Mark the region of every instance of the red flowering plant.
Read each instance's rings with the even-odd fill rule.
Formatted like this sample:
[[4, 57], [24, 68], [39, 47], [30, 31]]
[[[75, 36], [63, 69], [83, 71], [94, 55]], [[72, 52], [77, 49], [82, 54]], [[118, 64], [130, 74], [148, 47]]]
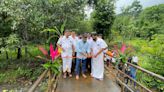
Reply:
[[52, 44], [50, 44], [50, 48], [48, 49], [50, 49], [50, 53], [48, 53], [48, 51], [43, 48], [45, 47], [39, 46], [38, 47], [39, 49], [45, 57], [37, 56], [39, 58], [45, 61], [46, 62], [42, 65], [45, 69], [49, 69], [57, 75], [60, 73], [61, 67], [61, 60], [57, 58], [60, 56], [61, 50], [60, 48], [56, 48], [55, 51]]
[[[42, 59], [43, 60], [47, 62], [44, 64], [43, 65], [44, 68], [47, 69], [51, 69], [54, 73], [58, 74], [60, 73], [61, 65], [61, 60], [57, 57], [59, 57], [62, 51], [62, 49], [60, 47], [55, 49], [55, 51], [52, 44], [50, 44], [50, 48], [48, 49], [50, 49], [50, 53], [48, 55], [48, 51], [45, 50], [42, 46], [38, 46], [39, 49], [45, 57], [37, 56], [37, 57]], [[42, 31], [40, 32], [43, 33], [48, 32], [53, 33], [53, 35], [49, 37], [47, 41], [45, 42], [49, 43], [51, 39], [58, 38], [60, 38], [63, 34], [66, 23], [67, 20], [66, 19], [62, 25], [61, 26], [59, 30], [56, 26], [54, 29], [45, 29]]]
[[135, 51], [133, 50], [132, 46], [124, 44], [123, 43], [120, 49], [119, 50], [117, 45], [114, 46], [114, 48], [116, 50], [114, 50], [116, 54], [115, 58], [116, 56], [116, 64], [117, 66], [120, 62], [124, 64], [127, 62], [128, 58], [131, 54], [131, 53]]

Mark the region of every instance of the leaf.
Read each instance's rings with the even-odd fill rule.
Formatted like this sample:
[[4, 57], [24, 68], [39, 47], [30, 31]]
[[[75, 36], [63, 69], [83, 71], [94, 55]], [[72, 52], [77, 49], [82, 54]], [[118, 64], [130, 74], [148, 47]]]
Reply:
[[48, 29], [50, 28], [46, 29], [45, 29], [39, 33], [50, 32], [55, 32], [55, 30], [53, 29]]
[[61, 36], [61, 33], [55, 25], [56, 32], [54, 32], [58, 34], [58, 36]]
[[50, 36], [46, 42], [49, 43], [52, 38], [59, 38], [59, 36], [57, 35], [52, 35], [54, 36]]
[[60, 32], [61, 30], [61, 34], [63, 34], [64, 30], [67, 20], [65, 20], [61, 27]]
[[51, 65], [50, 61], [42, 65], [45, 69], [47, 69], [51, 67]]

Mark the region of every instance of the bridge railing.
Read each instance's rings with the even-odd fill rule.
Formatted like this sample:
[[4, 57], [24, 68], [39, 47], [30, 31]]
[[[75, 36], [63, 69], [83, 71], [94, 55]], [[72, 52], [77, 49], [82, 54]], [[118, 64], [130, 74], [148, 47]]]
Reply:
[[[148, 74], [147, 75], [159, 80], [162, 80], [160, 81], [164, 82], [164, 77], [161, 76], [145, 69], [141, 67], [128, 62], [126, 64], [128, 65], [125, 67], [125, 65], [124, 64], [122, 70], [118, 69], [118, 66], [114, 66], [112, 67], [116, 70], [115, 73], [116, 81], [121, 87], [122, 92], [154, 92], [142, 84], [131, 77], [126, 73], [125, 72], [125, 68], [128, 67], [130, 66], [133, 67], [139, 71], [140, 71], [144, 74]], [[109, 70], [109, 69], [106, 65], [106, 69]]]
[[164, 77], [163, 77], [160, 75], [154, 73], [143, 68], [135, 65], [131, 63], [127, 62], [127, 64], [145, 73], [151, 76], [160, 80], [164, 82]]
[[[40, 76], [38, 78], [29, 89], [28, 92], [35, 92], [35, 91], [39, 85], [39, 84], [43, 83], [41, 82], [45, 80], [44, 79], [48, 78], [47, 84], [48, 82], [48, 88], [47, 86], [46, 92], [55, 92], [57, 85], [57, 84], [60, 74], [58, 75], [53, 74], [52, 70], [50, 69], [47, 70], [44, 70]], [[38, 57], [39, 56], [36, 57], [32, 56], [36, 59], [40, 59], [44, 61], [48, 61], [49, 60], [40, 56]]]
[[35, 92], [36, 88], [40, 85], [38, 84], [41, 84], [42, 81], [47, 78], [48, 75], [48, 86], [46, 90], [46, 92], [55, 92], [57, 85], [57, 83], [59, 76], [53, 75], [51, 70], [49, 69], [47, 70], [45, 70], [38, 78], [29, 89], [28, 92]]

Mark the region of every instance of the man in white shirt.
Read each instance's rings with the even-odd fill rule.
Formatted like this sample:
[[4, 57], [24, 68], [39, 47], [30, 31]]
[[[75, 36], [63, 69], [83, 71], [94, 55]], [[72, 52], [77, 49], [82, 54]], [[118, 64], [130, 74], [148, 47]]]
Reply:
[[103, 58], [104, 60], [104, 55], [103, 51], [107, 49], [107, 45], [105, 41], [103, 39], [99, 38], [98, 38], [96, 33], [91, 34], [94, 36], [92, 36], [93, 40], [91, 47], [91, 51], [92, 59], [91, 63], [92, 67], [91, 72], [91, 76], [95, 78], [95, 79], [102, 80], [103, 80], [104, 74], [104, 62]]
[[[73, 31], [72, 31], [70, 36], [73, 42], [74, 48], [75, 48], [75, 52], [74, 57], [76, 57], [77, 49], [76, 51], [77, 46], [76, 46], [78, 41], [78, 37], [77, 37], [75, 32]], [[70, 70], [74, 71], [76, 63], [76, 58], [73, 58], [72, 63], [72, 69]]]
[[75, 32], [73, 31], [72, 31], [70, 36], [73, 42], [73, 44], [75, 48], [75, 53], [76, 51], [76, 45], [78, 41], [78, 37], [77, 37]]
[[62, 56], [63, 66], [63, 73], [64, 73], [63, 77], [66, 78], [67, 72], [68, 72], [69, 77], [72, 77], [71, 71], [72, 63], [72, 56], [74, 53], [74, 47], [73, 42], [71, 37], [69, 37], [70, 35], [70, 33], [68, 29], [66, 31], [65, 29], [64, 35], [62, 38], [61, 36], [57, 43], [57, 45], [61, 47], [62, 49], [61, 58]]

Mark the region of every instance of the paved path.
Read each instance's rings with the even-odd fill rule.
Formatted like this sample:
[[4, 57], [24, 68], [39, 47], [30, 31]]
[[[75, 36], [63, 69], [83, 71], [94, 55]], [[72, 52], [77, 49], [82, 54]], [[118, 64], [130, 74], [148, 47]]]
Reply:
[[86, 79], [85, 79], [81, 77], [80, 77], [79, 81], [78, 79], [77, 81], [73, 75], [73, 78], [71, 78], [63, 79], [62, 76], [59, 80], [56, 92], [121, 92], [119, 87], [115, 84], [115, 82], [109, 78], [107, 78], [106, 75], [103, 81], [96, 80], [90, 77], [89, 77]]

